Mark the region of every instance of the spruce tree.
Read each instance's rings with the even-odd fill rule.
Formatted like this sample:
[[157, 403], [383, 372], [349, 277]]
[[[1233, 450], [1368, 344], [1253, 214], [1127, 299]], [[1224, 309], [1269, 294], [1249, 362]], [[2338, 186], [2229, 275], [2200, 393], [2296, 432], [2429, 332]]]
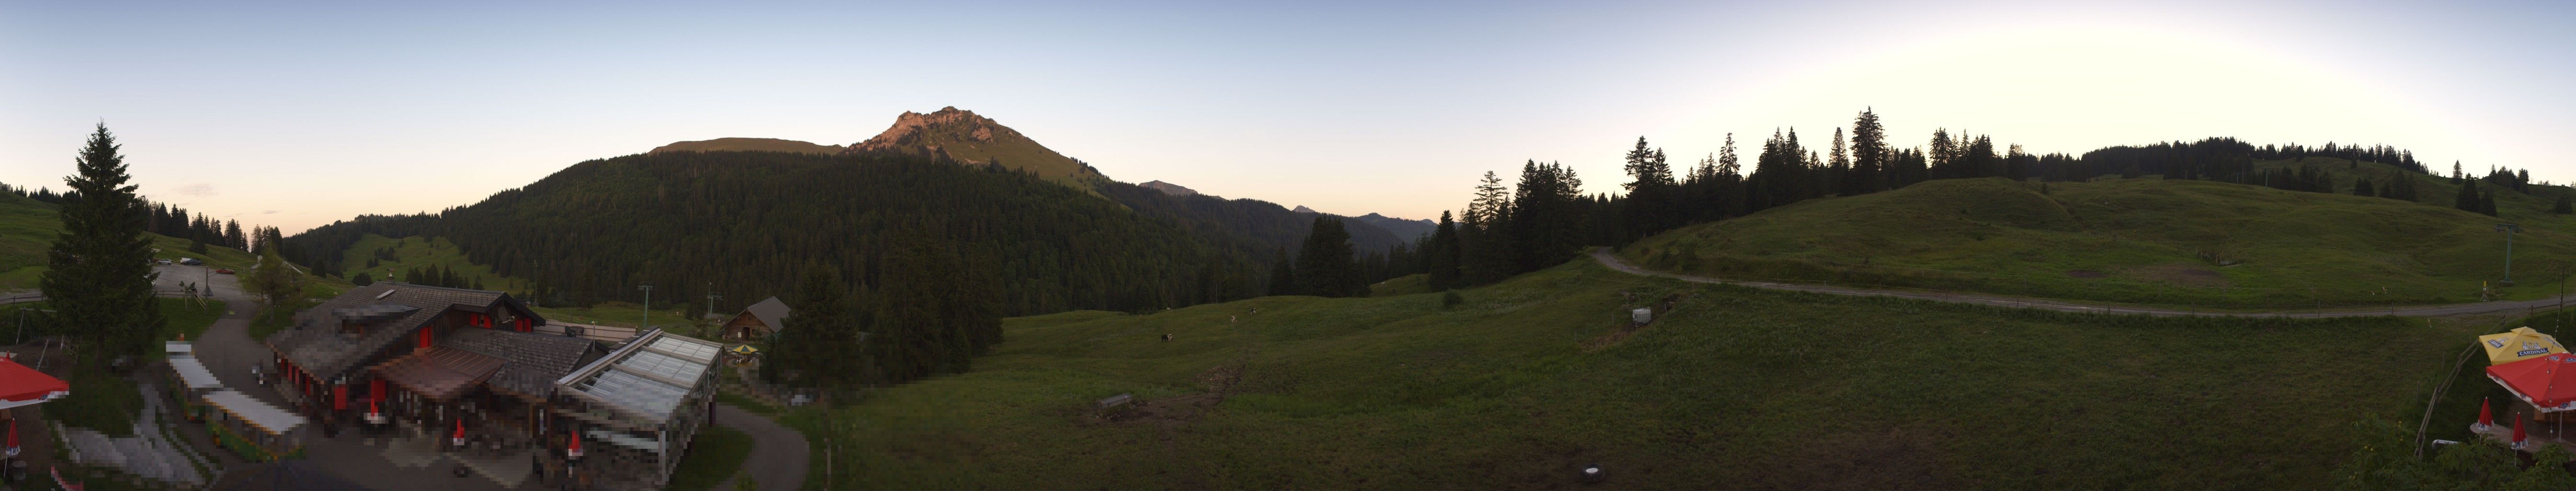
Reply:
[[1285, 254], [1283, 249], [1279, 249], [1275, 255], [1269, 286], [1267, 294], [1274, 296], [1299, 294], [1294, 266]]
[[1887, 179], [1882, 171], [1887, 167], [1888, 150], [1883, 127], [1872, 110], [1866, 109], [1856, 117], [1853, 125], [1851, 146], [1852, 166], [1850, 193], [1855, 194], [1873, 193], [1887, 188]]
[[[883, 359], [887, 352], [862, 350], [858, 336], [861, 321], [849, 298], [848, 289], [831, 268], [810, 264], [789, 304], [792, 314], [783, 320], [771, 358], [781, 368], [794, 371], [793, 382], [809, 387], [841, 387], [869, 381], [867, 361]], [[896, 326], [869, 326], [882, 332]]]
[[1672, 192], [1675, 182], [1664, 153], [1659, 149], [1649, 149], [1646, 139], [1640, 137], [1632, 150], [1625, 155], [1624, 169], [1634, 180], [1623, 185], [1629, 192], [1625, 210], [1626, 235], [1632, 237], [1650, 235], [1671, 227]]
[[1438, 224], [1426, 244], [1423, 251], [1427, 272], [1427, 281], [1434, 290], [1445, 290], [1459, 287], [1462, 276], [1460, 265], [1462, 258], [1458, 238], [1458, 231], [1450, 213], [1443, 210]]
[[1295, 276], [1299, 290], [1304, 294], [1328, 297], [1348, 297], [1367, 296], [1367, 285], [1362, 282], [1346, 228], [1339, 218], [1320, 214], [1314, 220], [1314, 224], [1296, 260]]
[[2370, 180], [2366, 177], [2359, 177], [2356, 181], [2353, 193], [2359, 196], [2375, 196], [2375, 190]]
[[2480, 194], [2475, 180], [2462, 181], [2455, 196], [2454, 208], [2461, 210], [2482, 213]]
[[74, 335], [103, 349], [81, 350], [93, 363], [113, 356], [143, 352], [165, 322], [152, 295], [153, 282], [158, 278], [152, 267], [152, 240], [145, 235], [145, 203], [137, 194], [112, 134], [100, 123], [76, 159], [77, 174], [64, 179], [77, 198], [66, 199], [57, 210], [62, 227], [48, 254], [48, 270], [40, 277], [40, 285], [60, 319], [68, 324], [85, 327]]

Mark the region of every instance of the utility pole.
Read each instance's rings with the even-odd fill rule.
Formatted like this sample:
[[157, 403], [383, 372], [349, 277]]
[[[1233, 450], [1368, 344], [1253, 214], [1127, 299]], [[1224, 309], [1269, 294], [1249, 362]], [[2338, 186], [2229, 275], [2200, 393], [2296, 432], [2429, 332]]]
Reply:
[[2505, 233], [2507, 238], [2506, 242], [2505, 267], [2504, 279], [2497, 283], [2502, 286], [2513, 286], [2513, 282], [2510, 277], [2510, 267], [2512, 236], [2520, 231], [2520, 227], [2516, 224], [2498, 224], [2494, 226], [2494, 230]]
[[707, 314], [716, 314], [715, 301], [724, 298], [713, 289], [712, 282], [708, 282], [708, 307], [706, 311]]
[[645, 330], [649, 329], [650, 303], [650, 293], [653, 287], [649, 282], [639, 285], [639, 289], [644, 292], [644, 303], [642, 307], [643, 315], [643, 320], [639, 326], [638, 331], [639, 333]]

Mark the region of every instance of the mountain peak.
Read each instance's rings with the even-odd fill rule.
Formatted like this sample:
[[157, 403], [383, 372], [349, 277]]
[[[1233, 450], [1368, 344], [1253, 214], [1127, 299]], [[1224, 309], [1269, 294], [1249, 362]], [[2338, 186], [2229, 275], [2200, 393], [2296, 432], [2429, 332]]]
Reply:
[[1320, 213], [1317, 211], [1302, 205], [1295, 206], [1292, 211], [1298, 213], [1313, 214]]
[[966, 164], [997, 163], [1006, 168], [1028, 172], [1073, 186], [1088, 188], [1087, 180], [1102, 177], [1094, 168], [1053, 151], [1013, 129], [970, 111], [949, 106], [930, 113], [903, 112], [887, 130], [872, 138], [849, 146], [843, 153], [886, 151], [945, 157]]

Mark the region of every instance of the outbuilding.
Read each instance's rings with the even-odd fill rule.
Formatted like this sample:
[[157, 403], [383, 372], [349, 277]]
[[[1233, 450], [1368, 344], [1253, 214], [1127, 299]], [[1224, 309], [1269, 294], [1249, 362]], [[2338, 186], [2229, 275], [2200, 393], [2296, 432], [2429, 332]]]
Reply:
[[792, 314], [792, 310], [780, 299], [773, 296], [752, 305], [723, 323], [722, 338], [730, 340], [749, 340], [762, 339], [775, 334], [784, 327], [783, 320]]

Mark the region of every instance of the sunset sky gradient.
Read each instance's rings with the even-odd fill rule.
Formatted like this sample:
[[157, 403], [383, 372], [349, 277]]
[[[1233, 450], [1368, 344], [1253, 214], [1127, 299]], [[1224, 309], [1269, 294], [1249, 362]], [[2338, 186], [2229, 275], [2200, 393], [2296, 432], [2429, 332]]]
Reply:
[[2536, 180], [2576, 181], [2565, 147], [2576, 142], [2576, 8], [2567, 3], [1926, 2], [1554, 3], [1073, 3], [568, 4], [519, 2], [398, 7], [313, 3], [218, 5], [203, 3], [15, 2], [0, 10], [0, 183], [59, 188], [86, 131], [102, 119], [119, 135], [142, 190], [156, 200], [292, 232], [361, 214], [435, 211], [528, 183], [578, 161], [640, 152], [672, 141], [741, 136], [849, 144], [883, 131], [898, 113], [955, 106], [994, 118], [1121, 181], [1169, 180], [1205, 192], [1354, 215], [1375, 212], [1420, 219], [1461, 206], [1475, 177], [1532, 159], [1569, 163], [1595, 193], [1618, 190], [1620, 155], [1641, 135], [1669, 152], [1679, 166], [1715, 150], [1729, 131], [1748, 150], [1776, 128], [1794, 127], [1818, 149], [1861, 108], [1875, 107], [1898, 146], [1922, 146], [1935, 126], [1970, 130], [2041, 153], [2224, 135], [2260, 143], [2390, 143], [2438, 165], [2530, 167]]

